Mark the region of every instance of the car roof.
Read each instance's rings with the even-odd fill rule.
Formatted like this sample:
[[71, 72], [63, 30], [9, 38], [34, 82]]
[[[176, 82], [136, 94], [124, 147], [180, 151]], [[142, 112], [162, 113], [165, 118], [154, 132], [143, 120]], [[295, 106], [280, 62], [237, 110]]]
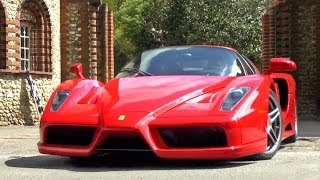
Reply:
[[194, 46], [198, 46], [202, 47], [200, 46], [207, 47], [211, 47], [220, 48], [227, 49], [233, 51], [237, 51], [233, 48], [225, 46], [211, 45], [192, 45]]
[[166, 46], [157, 48], [147, 49], [146, 51], [154, 49], [170, 48], [174, 48], [185, 47], [209, 47], [218, 48], [225, 49], [235, 52], [237, 51], [233, 48], [225, 46], [211, 45], [180, 45], [182, 46], [178, 45], [180, 46]]

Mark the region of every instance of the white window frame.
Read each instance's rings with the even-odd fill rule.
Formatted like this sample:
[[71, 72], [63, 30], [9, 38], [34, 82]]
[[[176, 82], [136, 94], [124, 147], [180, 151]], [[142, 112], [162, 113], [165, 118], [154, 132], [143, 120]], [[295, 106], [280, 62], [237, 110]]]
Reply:
[[21, 25], [21, 50], [20, 48], [21, 58], [20, 69], [23, 70], [27, 70], [25, 66], [27, 63], [28, 70], [30, 70], [30, 65], [31, 65], [30, 61], [31, 47], [30, 40], [31, 36], [30, 26], [25, 25]]

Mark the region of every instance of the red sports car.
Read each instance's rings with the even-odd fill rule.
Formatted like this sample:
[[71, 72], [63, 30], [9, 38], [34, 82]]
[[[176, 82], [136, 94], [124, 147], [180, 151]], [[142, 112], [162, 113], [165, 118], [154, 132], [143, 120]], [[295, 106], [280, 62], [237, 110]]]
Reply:
[[155, 49], [144, 51], [124, 66], [116, 78], [105, 84], [95, 80], [85, 79], [82, 75], [82, 64], [75, 64], [70, 70], [78, 77], [64, 82], [56, 88], [47, 104], [41, 120], [40, 129], [40, 140], [38, 147], [40, 153], [76, 157], [88, 157], [108, 152], [123, 151], [151, 151], [160, 158], [175, 159], [231, 159], [248, 156], [258, 159], [270, 159], [276, 154], [282, 141], [293, 143], [297, 137], [296, 94], [295, 82], [292, 75], [285, 73], [296, 70], [296, 64], [291, 60], [284, 58], [275, 58], [270, 60], [270, 68], [265, 74], [261, 74], [251, 61], [231, 48], [215, 46], [180, 46]]

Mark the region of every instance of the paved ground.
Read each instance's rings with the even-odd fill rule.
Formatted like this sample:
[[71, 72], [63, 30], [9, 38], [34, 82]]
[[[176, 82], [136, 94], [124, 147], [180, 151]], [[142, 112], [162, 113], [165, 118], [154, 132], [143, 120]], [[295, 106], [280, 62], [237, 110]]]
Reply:
[[116, 160], [105, 160], [93, 161], [78, 163], [67, 158], [52, 156], [44, 156], [36, 155], [25, 157], [0, 157], [0, 176], [2, 180], [21, 179], [100, 179], [126, 179], [130, 180], [155, 179], [223, 179], [268, 179], [279, 180], [287, 179], [320, 180], [320, 152], [290, 152], [280, 151], [272, 160], [264, 161], [207, 161], [167, 161], [153, 160], [145, 156], [138, 156], [140, 159], [129, 157]]
[[[115, 156], [108, 158], [85, 161], [76, 161], [65, 157], [41, 155], [37, 152], [36, 145], [38, 138], [38, 127], [0, 127], [0, 179], [64, 179], [131, 179], [135, 180], [150, 179], [276, 179], [307, 179], [316, 180], [320, 179], [320, 123], [311, 123], [300, 126], [300, 135], [305, 137], [299, 137], [297, 143], [282, 146], [280, 150], [272, 160], [264, 161], [181, 161], [168, 161], [160, 160], [150, 155], [137, 155]], [[303, 131], [308, 130], [308, 132]]]

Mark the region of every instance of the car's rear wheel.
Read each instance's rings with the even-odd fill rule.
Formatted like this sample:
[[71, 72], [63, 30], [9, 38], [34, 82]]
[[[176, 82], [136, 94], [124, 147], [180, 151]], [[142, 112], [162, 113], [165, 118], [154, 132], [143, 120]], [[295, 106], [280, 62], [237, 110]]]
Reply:
[[283, 121], [282, 116], [281, 107], [277, 98], [274, 92], [270, 90], [269, 99], [269, 107], [267, 125], [266, 131], [267, 135], [267, 148], [265, 152], [258, 154], [254, 156], [254, 159], [260, 160], [264, 160], [271, 159], [277, 152], [280, 146], [282, 137]]

